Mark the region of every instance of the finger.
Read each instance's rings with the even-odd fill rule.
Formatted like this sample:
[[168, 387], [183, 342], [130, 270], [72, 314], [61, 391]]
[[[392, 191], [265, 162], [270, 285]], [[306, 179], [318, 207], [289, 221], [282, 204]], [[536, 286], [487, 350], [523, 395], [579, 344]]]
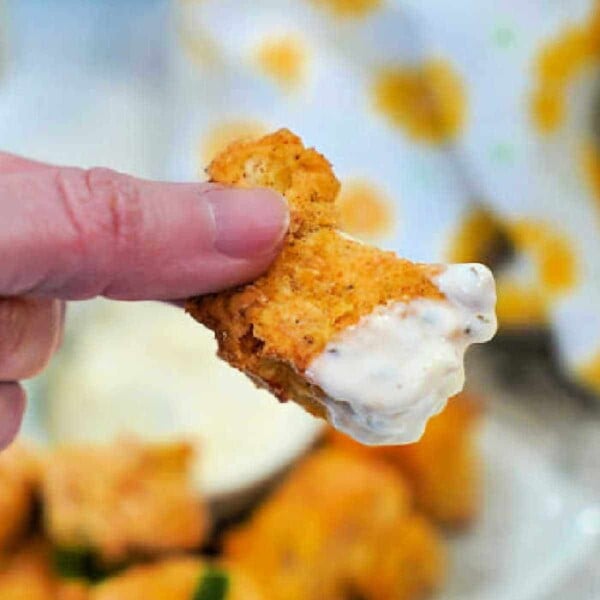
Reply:
[[14, 173], [39, 170], [45, 170], [51, 168], [50, 166], [44, 163], [24, 158], [7, 153], [0, 152], [0, 175]]
[[63, 304], [60, 300], [24, 298], [0, 298], [0, 381], [4, 382], [29, 378], [41, 372], [60, 343], [62, 332]]
[[231, 189], [209, 184], [179, 184], [144, 181], [104, 169], [53, 168], [0, 176], [0, 219], [5, 231], [0, 242], [0, 294], [8, 296], [29, 294], [79, 300], [99, 295], [120, 299], [176, 299], [218, 290], [253, 279], [265, 270], [277, 253], [288, 226], [288, 211], [284, 200], [273, 191]]
[[0, 383], [0, 450], [9, 445], [14, 439], [20, 428], [26, 404], [26, 397], [23, 389], [18, 383]]

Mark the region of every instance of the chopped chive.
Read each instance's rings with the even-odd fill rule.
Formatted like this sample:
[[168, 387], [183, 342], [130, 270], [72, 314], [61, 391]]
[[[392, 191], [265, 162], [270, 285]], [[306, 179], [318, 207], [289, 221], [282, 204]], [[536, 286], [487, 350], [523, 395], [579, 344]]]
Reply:
[[70, 580], [76, 579], [79, 580], [84, 579], [91, 582], [98, 582], [104, 579], [108, 576], [116, 574], [128, 566], [125, 564], [121, 564], [110, 567], [103, 565], [94, 551], [88, 548], [82, 547], [55, 547], [52, 551], [51, 559], [52, 569], [60, 578]]
[[91, 571], [94, 560], [91, 553], [88, 549], [79, 547], [63, 547], [54, 549], [52, 555], [52, 563], [53, 569], [62, 579], [88, 579]]
[[229, 588], [229, 575], [224, 571], [217, 568], [211, 567], [203, 574], [198, 587], [193, 597], [193, 600], [226, 600]]

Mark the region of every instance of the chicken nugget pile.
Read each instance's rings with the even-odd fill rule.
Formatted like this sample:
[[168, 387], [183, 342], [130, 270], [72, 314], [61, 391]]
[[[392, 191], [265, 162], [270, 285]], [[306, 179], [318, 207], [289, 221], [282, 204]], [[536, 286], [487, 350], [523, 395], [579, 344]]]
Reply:
[[0, 455], [0, 600], [325, 600], [418, 600], [444, 585], [446, 570], [446, 545], [439, 528], [464, 526], [476, 516], [481, 487], [474, 436], [479, 413], [476, 400], [463, 395], [452, 400], [449, 410], [436, 417], [421, 442], [405, 447], [365, 447], [332, 430], [323, 438], [323, 443], [300, 460], [248, 514], [234, 524], [213, 524], [205, 498], [193, 487], [189, 465], [192, 450], [185, 442], [151, 444], [128, 438], [106, 445], [73, 445], [42, 452], [16, 444]]

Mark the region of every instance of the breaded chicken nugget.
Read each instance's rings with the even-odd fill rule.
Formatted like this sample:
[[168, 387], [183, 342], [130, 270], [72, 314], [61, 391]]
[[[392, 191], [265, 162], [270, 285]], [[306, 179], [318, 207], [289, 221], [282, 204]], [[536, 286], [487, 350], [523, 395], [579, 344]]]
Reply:
[[208, 170], [211, 181], [240, 187], [265, 186], [284, 194], [291, 209], [291, 223], [282, 252], [265, 275], [249, 284], [235, 289], [191, 300], [186, 307], [193, 317], [216, 332], [220, 356], [245, 373], [258, 385], [269, 389], [282, 401], [293, 399], [315, 415], [329, 419], [337, 427], [364, 443], [377, 444], [415, 441], [421, 435], [427, 418], [441, 410], [447, 398], [461, 390], [464, 381], [463, 354], [469, 343], [487, 341], [495, 330], [495, 290], [490, 272], [481, 265], [420, 265], [358, 242], [338, 231], [335, 203], [339, 185], [327, 160], [314, 150], [304, 148], [300, 139], [285, 129], [256, 141], [234, 143], [213, 161]]
[[51, 565], [51, 552], [48, 544], [39, 538], [28, 541], [14, 552], [6, 555], [0, 559], [0, 599], [5, 600], [87, 600], [87, 585], [83, 582], [70, 582], [61, 580], [53, 571]]
[[65, 447], [52, 453], [45, 466], [42, 481], [45, 525], [48, 536], [58, 547], [91, 549], [106, 563], [120, 562], [131, 555], [152, 555], [175, 550], [184, 550], [198, 547], [204, 539], [207, 529], [207, 510], [192, 489], [187, 476], [193, 452], [188, 444], [145, 444], [128, 440], [109, 446], [79, 446]]
[[[440, 537], [430, 522], [422, 515], [413, 513], [409, 518], [396, 524], [390, 533], [388, 540], [379, 541], [384, 546], [376, 556], [372, 554], [372, 560], [359, 569], [356, 579], [357, 596], [366, 600], [406, 600], [423, 598], [441, 586], [444, 568], [444, 560]], [[388, 544], [397, 540], [397, 544], [391, 552]]]
[[407, 600], [438, 586], [444, 576], [444, 552], [440, 539], [432, 526], [412, 512], [410, 496], [401, 478], [386, 464], [333, 448], [327, 448], [318, 451], [306, 459], [256, 512], [248, 523], [229, 534], [225, 542], [225, 555], [247, 569], [269, 593], [272, 600], [339, 600], [360, 597], [369, 600]]
[[262, 594], [248, 575], [234, 566], [229, 565], [215, 568], [208, 565], [202, 559], [188, 556], [169, 559], [153, 564], [134, 567], [117, 576], [107, 580], [98, 586], [90, 596], [90, 600], [196, 600], [218, 600], [266, 600], [266, 596]]
[[30, 522], [34, 506], [35, 494], [39, 478], [39, 466], [36, 454], [31, 448], [27, 448], [20, 444], [16, 443], [7, 449], [0, 453], [0, 552], [8, 548], [18, 540], [26, 530]]
[[386, 446], [370, 448], [357, 443], [343, 434], [331, 430], [329, 436], [334, 444], [367, 457], [382, 460], [395, 467], [405, 476], [411, 487], [418, 507], [426, 514], [444, 526], [458, 527], [466, 525], [477, 515], [481, 497], [481, 463], [476, 441], [476, 435], [480, 421], [481, 409], [475, 398], [463, 393], [452, 399], [445, 411], [431, 420], [425, 433], [418, 443], [402, 446]]

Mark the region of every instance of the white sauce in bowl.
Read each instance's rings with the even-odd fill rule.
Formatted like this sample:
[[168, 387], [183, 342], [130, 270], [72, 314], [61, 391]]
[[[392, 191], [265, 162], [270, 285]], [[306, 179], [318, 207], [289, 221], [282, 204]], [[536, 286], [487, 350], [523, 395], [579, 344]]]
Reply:
[[293, 403], [279, 404], [267, 391], [258, 389], [240, 372], [216, 357], [217, 345], [212, 332], [199, 326], [181, 310], [155, 303], [125, 303], [96, 300], [79, 306], [80, 314], [71, 313], [65, 346], [49, 375], [46, 404], [47, 424], [50, 439], [65, 443], [109, 443], [120, 435], [135, 435], [150, 441], [189, 440], [197, 450], [193, 471], [194, 483], [203, 495], [222, 504], [232, 496], [266, 481], [291, 463], [311, 446], [322, 430], [322, 423]]
[[395, 302], [379, 308], [336, 336], [311, 363], [305, 374], [310, 381], [320, 387], [328, 397], [325, 404], [331, 424], [364, 444], [374, 445], [412, 443], [421, 437], [428, 419], [442, 410], [448, 398], [459, 392], [464, 384], [464, 354], [469, 344], [486, 342], [493, 337], [497, 326], [495, 311], [496, 294], [493, 276], [485, 266], [478, 264], [448, 265], [433, 281], [447, 298], [441, 300], [415, 299], [407, 303]]

